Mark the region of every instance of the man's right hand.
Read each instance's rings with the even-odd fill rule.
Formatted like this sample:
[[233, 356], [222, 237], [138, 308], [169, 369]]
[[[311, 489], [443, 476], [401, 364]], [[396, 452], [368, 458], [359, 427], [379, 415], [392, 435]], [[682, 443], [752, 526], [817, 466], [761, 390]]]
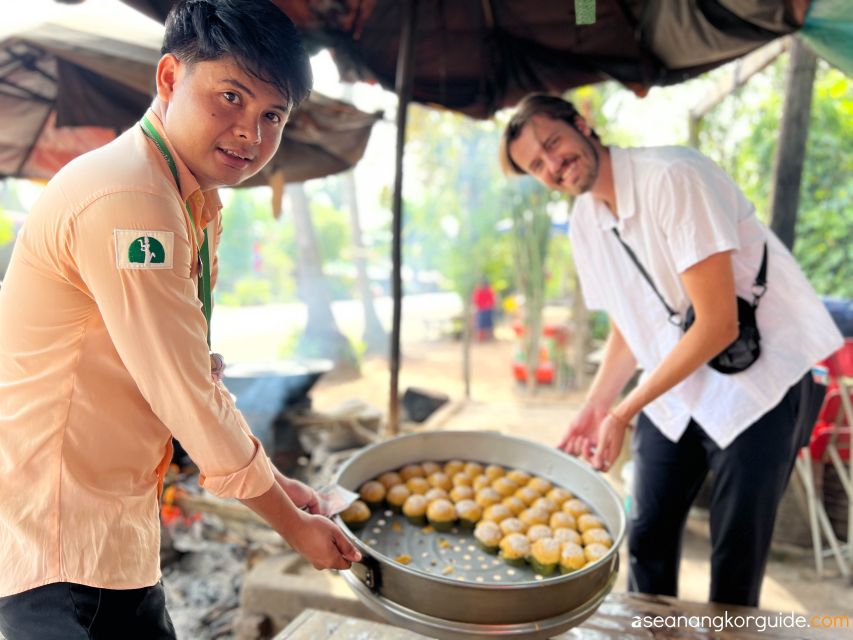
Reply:
[[349, 569], [352, 562], [361, 560], [360, 553], [335, 523], [324, 516], [300, 512], [299, 521], [288, 534], [286, 538], [291, 547], [306, 559], [318, 570], [329, 569]]
[[607, 414], [607, 407], [587, 403], [581, 409], [569, 425], [565, 434], [559, 443], [558, 448], [568, 453], [585, 459], [591, 463], [594, 455], [594, 448], [598, 446], [599, 427]]

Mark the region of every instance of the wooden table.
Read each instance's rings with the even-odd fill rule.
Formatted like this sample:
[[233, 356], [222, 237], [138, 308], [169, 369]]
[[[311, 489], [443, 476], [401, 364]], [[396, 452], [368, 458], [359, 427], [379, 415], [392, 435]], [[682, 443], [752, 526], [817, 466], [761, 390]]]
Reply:
[[[787, 628], [782, 625], [791, 612], [780, 612], [718, 604], [690, 602], [668, 597], [623, 593], [609, 595], [595, 614], [579, 626], [557, 636], [553, 640], [588, 640], [670, 638], [698, 640], [782, 640], [805, 639], [823, 640], [853, 637], [853, 620], [840, 619], [840, 625], [833, 628]], [[425, 636], [397, 627], [312, 609], [307, 609], [277, 636], [274, 640], [426, 640]], [[664, 619], [669, 616], [684, 616], [693, 627], [681, 626], [677, 628]], [[712, 624], [704, 629], [689, 617], [703, 617]], [[751, 623], [743, 626], [738, 625], [737, 616], [752, 616]], [[802, 614], [803, 619], [810, 621], [813, 615], [834, 615], [827, 611]], [[718, 631], [726, 614], [733, 623], [727, 628]], [[756, 616], [764, 616], [766, 629], [761, 632], [761, 622], [756, 620]], [[655, 616], [661, 617], [657, 627], [652, 626]], [[645, 615], [650, 617], [643, 627]], [[714, 622], [715, 616], [719, 616], [719, 622]]]

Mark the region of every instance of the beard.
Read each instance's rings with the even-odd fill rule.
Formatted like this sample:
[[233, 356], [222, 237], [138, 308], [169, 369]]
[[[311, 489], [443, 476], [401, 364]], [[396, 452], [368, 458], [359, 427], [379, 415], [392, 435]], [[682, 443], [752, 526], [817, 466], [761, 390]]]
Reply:
[[578, 181], [573, 185], [568, 185], [571, 190], [575, 192], [574, 195], [580, 195], [589, 192], [598, 178], [600, 166], [600, 159], [597, 150], [593, 144], [584, 136], [583, 141], [586, 147], [585, 152], [582, 152], [578, 161], [584, 164], [586, 171], [579, 174]]

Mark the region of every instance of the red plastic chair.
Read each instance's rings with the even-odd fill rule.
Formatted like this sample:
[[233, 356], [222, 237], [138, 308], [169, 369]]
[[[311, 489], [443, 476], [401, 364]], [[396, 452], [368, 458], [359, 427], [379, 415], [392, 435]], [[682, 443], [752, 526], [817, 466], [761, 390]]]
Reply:
[[[806, 492], [816, 568], [819, 575], [823, 576], [823, 544], [821, 532], [827, 541], [843, 576], [853, 581], [850, 569], [853, 564], [853, 465], [850, 454], [853, 422], [853, 339], [847, 338], [843, 347], [818, 365], [826, 372], [827, 392], [808, 445], [797, 459], [797, 469]], [[847, 495], [848, 509], [847, 560], [835, 535], [821, 499], [817, 494], [813, 479], [812, 461], [833, 464]]]

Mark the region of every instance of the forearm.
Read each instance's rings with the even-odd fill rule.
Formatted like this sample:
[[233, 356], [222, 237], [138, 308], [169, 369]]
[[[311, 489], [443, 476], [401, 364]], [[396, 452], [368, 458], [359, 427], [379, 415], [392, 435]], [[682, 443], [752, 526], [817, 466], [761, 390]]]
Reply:
[[736, 336], [729, 327], [719, 325], [709, 321], [700, 323], [698, 319], [676, 346], [655, 368], [642, 384], [637, 387], [614, 408], [614, 412], [621, 420], [628, 422], [647, 405], [684, 380], [692, 373], [731, 343]]
[[254, 498], [241, 499], [240, 501], [267, 522], [275, 531], [289, 542], [288, 535], [299, 526], [302, 514], [278, 482], [274, 482], [268, 491]]
[[587, 403], [600, 407], [609, 408], [614, 402], [636, 370], [636, 359], [618, 328], [611, 320], [611, 328], [605, 345], [602, 362], [592, 382], [586, 398]]

